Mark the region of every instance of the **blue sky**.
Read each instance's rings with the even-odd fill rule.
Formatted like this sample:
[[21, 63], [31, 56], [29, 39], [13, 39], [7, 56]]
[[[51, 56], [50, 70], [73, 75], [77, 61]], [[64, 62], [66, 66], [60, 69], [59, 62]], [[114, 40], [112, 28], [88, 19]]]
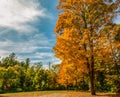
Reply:
[[19, 60], [26, 60], [24, 59], [29, 58], [31, 59], [31, 63], [40, 62], [44, 62], [42, 63], [47, 64], [48, 62], [55, 63], [59, 63], [59, 60], [54, 57], [54, 52], [53, 54], [52, 48], [55, 44], [55, 37], [54, 30], [57, 19], [58, 13], [56, 9], [56, 8], [58, 1], [59, 0], [0, 0], [0, 55], [1, 57], [5, 57], [9, 55], [10, 53], [14, 52]]
[[[57, 3], [58, 5], [58, 0], [0, 0], [0, 54], [1, 58], [4, 57], [8, 56], [9, 54], [13, 52], [16, 53], [17, 58], [21, 61], [26, 60], [24, 59], [29, 58], [31, 59], [31, 63], [39, 62], [43, 62], [43, 64], [48, 64], [48, 62], [55, 63], [59, 63], [60, 61], [54, 57], [54, 53], [52, 50], [52, 48], [55, 44], [55, 37], [54, 30], [58, 15], [58, 13], [56, 9]], [[118, 16], [114, 21], [119, 24], [120, 24], [120, 16]]]

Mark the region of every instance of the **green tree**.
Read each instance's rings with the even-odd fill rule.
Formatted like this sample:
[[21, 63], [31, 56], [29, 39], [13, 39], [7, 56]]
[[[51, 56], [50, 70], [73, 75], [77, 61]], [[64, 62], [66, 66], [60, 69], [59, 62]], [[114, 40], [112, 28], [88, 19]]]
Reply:
[[11, 66], [15, 66], [17, 63], [18, 65], [18, 63], [15, 53], [11, 53], [8, 57], [2, 59], [1, 64], [2, 66], [7, 68], [7, 67]]
[[19, 74], [17, 70], [16, 71], [15, 67], [8, 66], [10, 67], [6, 68], [1, 68], [2, 70], [2, 87], [1, 85], [2, 89], [2, 90], [9, 91], [10, 91], [10, 88], [12, 90], [16, 87], [19, 82]]
[[39, 63], [35, 63], [34, 65], [35, 69], [35, 75], [33, 81], [33, 86], [34, 86], [36, 90], [42, 90], [43, 84], [42, 86], [42, 81], [44, 72], [42, 67], [42, 63], [40, 61]]

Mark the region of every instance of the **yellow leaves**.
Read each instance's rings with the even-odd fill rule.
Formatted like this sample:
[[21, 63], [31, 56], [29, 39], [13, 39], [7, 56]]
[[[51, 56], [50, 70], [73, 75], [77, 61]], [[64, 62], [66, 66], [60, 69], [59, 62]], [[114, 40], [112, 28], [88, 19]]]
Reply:
[[71, 83], [73, 84], [77, 78], [79, 81], [82, 75], [82, 73], [86, 73], [87, 69], [86, 71], [86, 66], [84, 61], [82, 60], [78, 62], [73, 62], [69, 63], [69, 61], [65, 61], [61, 63], [60, 68], [60, 70], [58, 76], [58, 83], [62, 84], [63, 85], [67, 85]]
[[6, 69], [4, 67], [0, 67], [0, 71], [4, 71]]
[[[104, 4], [102, 0], [59, 0], [59, 7], [62, 11], [62, 13], [60, 14], [57, 22], [55, 31], [58, 35], [56, 38], [56, 45], [54, 49], [56, 56], [62, 60], [62, 62], [59, 74], [59, 80], [62, 84], [74, 82], [74, 79], [80, 79], [77, 77], [83, 74], [81, 73], [88, 73], [89, 70], [87, 70], [91, 66], [89, 64], [96, 65], [104, 60], [104, 62], [109, 63], [113, 57], [113, 53], [117, 53], [115, 52], [120, 48], [120, 44], [116, 42], [115, 44], [114, 39], [114, 38], [117, 34], [119, 31], [120, 26], [114, 27], [111, 25], [111, 21], [108, 21], [112, 19], [112, 15], [108, 17], [108, 14], [113, 14], [111, 10], [109, 10], [109, 5]], [[97, 59], [98, 63], [95, 63]]]
[[71, 38], [69, 37], [70, 35], [69, 36], [70, 30], [66, 28], [65, 30], [64, 28], [64, 33], [59, 37], [62, 38], [66, 40], [69, 40]]

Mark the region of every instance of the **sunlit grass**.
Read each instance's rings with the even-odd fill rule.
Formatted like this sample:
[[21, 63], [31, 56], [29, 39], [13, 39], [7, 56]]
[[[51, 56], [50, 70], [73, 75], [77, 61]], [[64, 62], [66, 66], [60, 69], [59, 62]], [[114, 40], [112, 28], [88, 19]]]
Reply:
[[[13, 93], [0, 94], [0, 97], [92, 97], [94, 96], [91, 96], [89, 92], [82, 92], [76, 91], [78, 92], [74, 91], [38, 91], [36, 92], [27, 92]], [[116, 97], [120, 97], [120, 96], [118, 93], [117, 95], [113, 93], [97, 93], [97, 95], [95, 96], [93, 97]]]

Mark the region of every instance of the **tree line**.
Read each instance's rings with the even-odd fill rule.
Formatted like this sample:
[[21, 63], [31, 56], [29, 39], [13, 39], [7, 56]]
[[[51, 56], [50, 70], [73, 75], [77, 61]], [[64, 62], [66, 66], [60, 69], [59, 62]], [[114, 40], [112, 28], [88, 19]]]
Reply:
[[11, 53], [8, 57], [2, 58], [0, 62], [0, 92], [9, 92], [14, 91], [18, 92], [23, 91], [30, 91], [47, 90], [52, 90], [60, 88], [60, 87], [57, 83], [57, 74], [59, 66], [60, 65], [54, 65], [50, 68], [52, 69], [47, 69], [43, 68], [43, 64], [40, 62], [32, 64], [30, 64], [30, 59], [28, 58], [24, 61], [19, 61], [16, 56], [15, 53]]
[[[89, 81], [89, 75], [84, 68], [81, 69], [79, 64], [71, 64], [63, 65], [63, 63], [59, 64], [52, 65], [52, 67], [48, 69], [43, 68], [43, 64], [40, 62], [32, 64], [30, 64], [30, 59], [28, 58], [24, 61], [19, 61], [16, 56], [15, 53], [11, 53], [8, 57], [2, 58], [0, 62], [0, 91], [1, 93], [6, 92], [14, 92], [31, 91], [35, 91], [54, 90], [87, 90], [87, 92], [90, 88], [88, 87], [90, 86]], [[95, 76], [96, 82], [96, 89], [97, 91], [112, 92], [116, 92], [116, 90], [120, 85], [120, 80], [117, 76], [119, 75], [116, 70], [116, 69], [113, 65], [111, 66], [105, 65], [101, 66], [101, 64], [97, 64]], [[120, 67], [120, 66], [118, 67], [119, 69]]]

